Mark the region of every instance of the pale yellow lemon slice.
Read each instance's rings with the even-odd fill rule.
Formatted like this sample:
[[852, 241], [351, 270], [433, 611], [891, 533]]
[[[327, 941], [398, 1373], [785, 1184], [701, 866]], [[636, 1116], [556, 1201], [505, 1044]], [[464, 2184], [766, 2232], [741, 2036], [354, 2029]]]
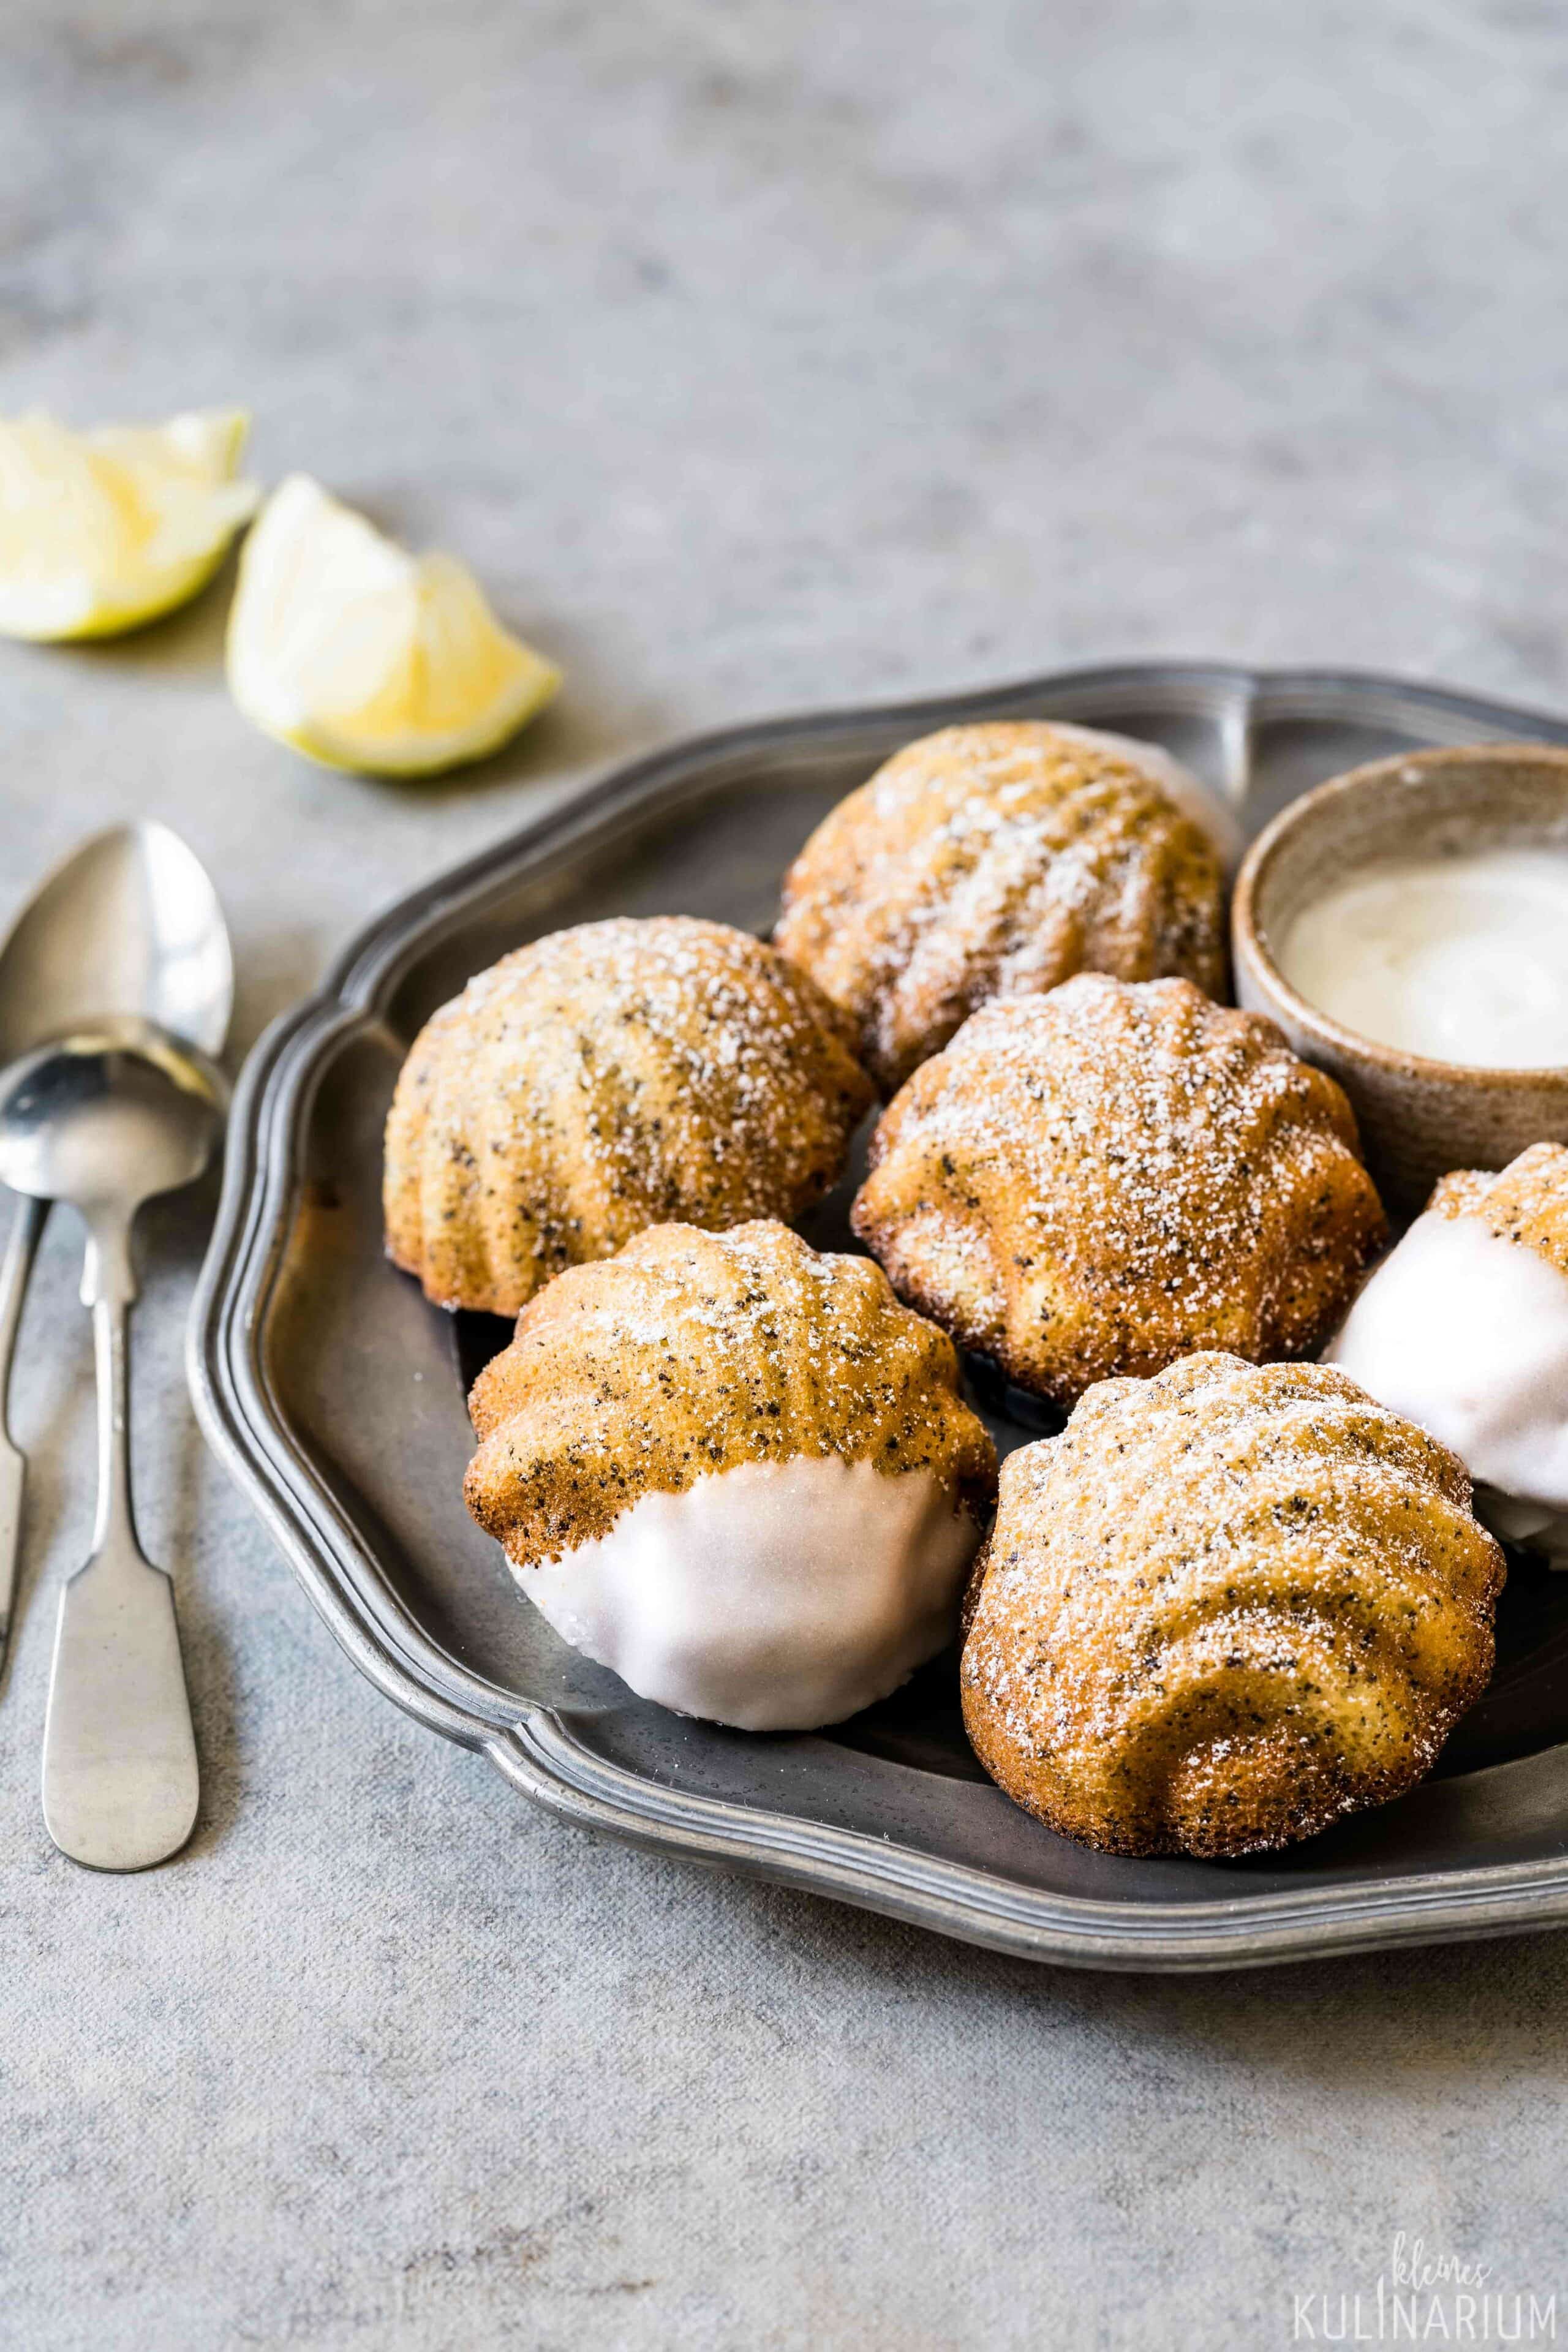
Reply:
[[412, 556], [305, 476], [294, 476], [274, 491], [246, 543], [228, 632], [227, 662], [230, 688], [240, 709], [264, 730], [324, 764], [375, 775], [424, 775], [480, 758], [503, 743], [556, 692], [561, 675], [547, 660], [499, 625], [472, 573], [449, 555]]
[[182, 414], [159, 427], [107, 427], [78, 434], [38, 411], [0, 425], [0, 633], [39, 642], [117, 635], [165, 613], [191, 598], [216, 572], [235, 533], [253, 514], [261, 496], [257, 485], [234, 478], [249, 423], [243, 411]]

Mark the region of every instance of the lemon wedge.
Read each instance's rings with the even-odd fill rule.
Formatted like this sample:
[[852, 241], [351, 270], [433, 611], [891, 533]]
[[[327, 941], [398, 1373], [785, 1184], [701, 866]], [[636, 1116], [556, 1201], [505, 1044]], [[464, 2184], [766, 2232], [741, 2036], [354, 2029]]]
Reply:
[[110, 427], [77, 434], [40, 411], [0, 425], [0, 633], [37, 642], [79, 639], [119, 634], [163, 614], [191, 598], [216, 572], [233, 537], [259, 504], [259, 488], [234, 478], [249, 425], [243, 412], [191, 413], [158, 427]]
[[456, 559], [437, 553], [414, 558], [306, 476], [293, 476], [274, 491], [246, 543], [227, 635], [228, 679], [237, 707], [262, 730], [321, 763], [363, 773], [398, 776], [427, 774], [481, 758], [500, 746], [552, 698], [562, 680], [552, 665], [499, 625], [473, 575]]

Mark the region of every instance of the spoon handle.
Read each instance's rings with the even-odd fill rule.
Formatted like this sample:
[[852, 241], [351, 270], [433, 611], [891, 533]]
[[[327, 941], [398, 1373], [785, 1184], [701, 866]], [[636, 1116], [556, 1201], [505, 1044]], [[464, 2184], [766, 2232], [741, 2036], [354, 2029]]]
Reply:
[[8, 1423], [8, 1392], [16, 1342], [34, 1260], [48, 1213], [47, 1202], [18, 1194], [0, 1278], [0, 1672], [4, 1669], [12, 1622], [19, 1558], [26, 1460], [11, 1438]]
[[53, 1842], [73, 1859], [100, 1870], [145, 1869], [180, 1850], [194, 1827], [199, 1793], [197, 1760], [170, 1579], [143, 1557], [134, 1533], [129, 1464], [128, 1307], [134, 1292], [125, 1232], [96, 1228], [84, 1268], [83, 1298], [92, 1308], [98, 1381], [100, 1495], [91, 1556], [61, 1595], [45, 1734], [42, 1804]]

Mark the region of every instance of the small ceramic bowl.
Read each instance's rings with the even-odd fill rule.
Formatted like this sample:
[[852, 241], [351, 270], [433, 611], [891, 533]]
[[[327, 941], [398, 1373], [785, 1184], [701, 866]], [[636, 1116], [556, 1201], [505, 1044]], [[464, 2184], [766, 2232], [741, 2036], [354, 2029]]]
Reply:
[[1437, 1177], [1458, 1167], [1500, 1168], [1532, 1141], [1568, 1142], [1568, 1067], [1493, 1069], [1463, 1066], [1382, 1045], [1344, 1028], [1300, 997], [1282, 976], [1273, 955], [1298, 913], [1359, 867], [1380, 861], [1512, 845], [1559, 845], [1568, 853], [1568, 749], [1530, 744], [1489, 744], [1401, 756], [1367, 765], [1327, 782], [1287, 807], [1254, 843], [1237, 879], [1233, 906], [1233, 950], [1238, 1002], [1274, 1019], [1300, 1055], [1330, 1072], [1342, 1085], [1358, 1116], [1369, 1167], [1391, 1209], [1411, 1214], [1421, 1208]]

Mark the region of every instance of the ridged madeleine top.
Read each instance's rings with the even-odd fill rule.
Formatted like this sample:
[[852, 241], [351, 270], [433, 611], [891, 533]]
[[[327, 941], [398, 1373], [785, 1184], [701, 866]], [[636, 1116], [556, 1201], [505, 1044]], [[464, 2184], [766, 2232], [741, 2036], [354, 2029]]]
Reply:
[[846, 1042], [846, 1023], [812, 981], [756, 938], [716, 922], [671, 917], [611, 919], [559, 932], [517, 950], [473, 980], [420, 1033], [401, 1073], [385, 1131], [384, 1210], [388, 1254], [441, 1305], [513, 1314], [563, 1267], [605, 1257], [648, 1225], [676, 1218], [719, 1229], [765, 1214], [792, 1219], [815, 1204], [841, 1173], [850, 1137], [875, 1093]]
[[974, 1014], [942, 1054], [922, 1066], [890, 1106], [873, 1137], [870, 1174], [854, 1203], [853, 1226], [887, 1269], [898, 1293], [1025, 1387], [1066, 1406], [1098, 1379], [1153, 1371], [1194, 1349], [1217, 1346], [1255, 1360], [1307, 1353], [1329, 1335], [1384, 1233], [1384, 1212], [1360, 1158], [1354, 1116], [1335, 1081], [1297, 1058], [1268, 1019], [1215, 1006], [1185, 980], [1131, 984], [1084, 973], [1046, 995], [994, 1003]]
[[1452, 1725], [1487, 1684], [1493, 1655], [1492, 1609], [1504, 1575], [1500, 1549], [1469, 1513], [1469, 1482], [1457, 1456], [1327, 1366], [1249, 1366], [1228, 1355], [1200, 1354], [1148, 1381], [1110, 1381], [1084, 1398], [1060, 1437], [1015, 1452], [1004, 1465], [997, 1523], [979, 1563], [961, 1675], [965, 1726], [983, 1764], [1011, 1797], [1061, 1833], [1114, 1853], [1235, 1855], [1310, 1834], [1347, 1811], [1394, 1797], [1427, 1771]]
[[1528, 1247], [1568, 1277], [1568, 1147], [1542, 1141], [1527, 1148], [1500, 1171], [1457, 1171], [1440, 1180], [1427, 1205], [1429, 1213], [1444, 1218], [1463, 1218], [1478, 1222], [1497, 1238]]
[[898, 1304], [879, 1269], [863, 1257], [818, 1253], [776, 1221], [757, 1221], [718, 1234], [675, 1223], [647, 1230], [613, 1259], [564, 1273], [521, 1312], [513, 1340], [476, 1381], [469, 1405], [479, 1444], [465, 1486], [470, 1512], [522, 1568], [557, 1557], [600, 1535], [649, 1491], [680, 1494], [715, 1472], [804, 1454], [870, 1462], [885, 1475], [926, 1471], [973, 1517], [983, 1521], [995, 1493], [995, 1453], [984, 1426], [961, 1398], [955, 1351], [940, 1330]]
[[[858, 1055], [889, 1096], [920, 1063], [937, 1052], [979, 1004], [992, 998], [1046, 991], [1081, 969], [1132, 980], [1184, 975], [1217, 996], [1226, 979], [1223, 862], [1212, 834], [1182, 803], [1182, 772], [1159, 750], [1083, 729], [1023, 720], [952, 727], [906, 746], [820, 824], [787, 874], [775, 940], [854, 1020]], [[1184, 779], [1194, 803], [1202, 788]]]

